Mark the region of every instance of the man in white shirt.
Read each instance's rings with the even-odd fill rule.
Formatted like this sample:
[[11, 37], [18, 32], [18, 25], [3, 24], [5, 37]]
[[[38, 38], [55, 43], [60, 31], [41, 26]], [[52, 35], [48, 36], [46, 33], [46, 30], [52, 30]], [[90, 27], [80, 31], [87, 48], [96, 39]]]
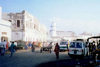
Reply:
[[6, 45], [7, 43], [5, 39], [2, 43], [1, 41], [2, 46], [3, 44], [3, 48], [1, 52], [2, 52], [2, 55], [4, 55], [6, 50]]

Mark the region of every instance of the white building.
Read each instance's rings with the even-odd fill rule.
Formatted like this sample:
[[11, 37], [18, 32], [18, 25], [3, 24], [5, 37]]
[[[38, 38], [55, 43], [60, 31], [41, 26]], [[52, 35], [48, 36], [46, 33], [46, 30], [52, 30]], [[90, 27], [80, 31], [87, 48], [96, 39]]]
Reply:
[[70, 31], [56, 31], [58, 37], [62, 39], [69, 40], [70, 41], [75, 39], [76, 38], [76, 34], [74, 32]]
[[74, 32], [70, 31], [57, 31], [56, 28], [56, 22], [53, 22], [51, 26], [50, 34], [51, 32], [50, 36], [51, 34], [51, 39], [54, 41], [59, 41], [57, 40], [65, 39], [71, 41], [77, 39], [87, 39], [87, 38], [92, 36], [92, 34], [91, 33], [83, 32], [82, 34], [78, 35], [77, 36]]
[[84, 32], [77, 36], [78, 39], [86, 39], [93, 36], [91, 35], [93, 34], [86, 32]]
[[11, 23], [8, 21], [2, 20], [2, 15], [1, 17], [2, 13], [2, 8], [0, 6], [0, 42], [4, 40], [9, 41], [11, 41]]
[[27, 12], [25, 11], [23, 11], [19, 13], [4, 13], [3, 15], [3, 19], [6, 20], [10, 21], [12, 24], [12, 40], [15, 41], [21, 40], [26, 42], [27, 41], [46, 41], [47, 37], [47, 33], [46, 35], [47, 31], [47, 30], [45, 26], [39, 23], [39, 21], [33, 16]]
[[51, 28], [50, 33], [52, 41], [58, 41], [63, 39], [70, 40], [68, 41], [73, 40], [76, 38], [76, 37], [74, 32], [70, 31], [57, 31], [56, 28], [56, 22], [54, 20], [52, 24], [51, 23]]

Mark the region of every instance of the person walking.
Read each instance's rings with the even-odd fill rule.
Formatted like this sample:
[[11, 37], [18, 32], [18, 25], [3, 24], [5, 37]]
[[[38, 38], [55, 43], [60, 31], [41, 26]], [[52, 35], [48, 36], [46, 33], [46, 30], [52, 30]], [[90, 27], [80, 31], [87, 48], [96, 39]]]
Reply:
[[16, 47], [14, 43], [13, 41], [10, 47], [10, 53], [11, 51], [10, 57], [12, 57], [14, 52], [15, 52], [15, 47]]
[[4, 41], [1, 42], [2, 46], [3, 46], [1, 50], [1, 55], [4, 56], [6, 51], [6, 47], [7, 43], [5, 39]]
[[7, 42], [6, 45], [6, 52], [8, 50], [9, 46], [9, 42]]
[[54, 51], [56, 55], [56, 59], [59, 59], [59, 46], [57, 42], [54, 49]]
[[95, 41], [93, 41], [93, 59], [96, 60], [96, 54], [95, 51], [96, 53], [96, 48]]
[[1, 42], [0, 43], [0, 54], [2, 57], [2, 52], [3, 46]]
[[34, 47], [35, 43], [34, 41], [32, 44], [31, 50], [32, 48], [32, 52], [36, 51], [35, 50], [35, 45]]
[[28, 48], [28, 44], [26, 43], [24, 47], [26, 51]]
[[32, 47], [32, 43], [30, 42], [29, 41], [28, 47], [31, 48]]

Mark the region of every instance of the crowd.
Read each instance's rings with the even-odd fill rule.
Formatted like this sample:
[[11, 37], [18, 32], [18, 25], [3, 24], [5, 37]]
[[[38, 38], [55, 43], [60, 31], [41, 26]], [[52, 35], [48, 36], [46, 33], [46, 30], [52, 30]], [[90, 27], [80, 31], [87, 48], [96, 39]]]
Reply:
[[[92, 55], [94, 60], [99, 59], [100, 61], [100, 40], [97, 42], [93, 41], [91, 44], [90, 42], [88, 48], [89, 46], [89, 53], [91, 57]], [[96, 58], [96, 54], [98, 54], [97, 56]]]
[[[11, 52], [10, 53], [9, 56], [12, 57], [16, 50], [17, 44], [16, 42], [12, 41], [13, 42], [8, 42], [5, 40], [1, 42], [0, 43], [0, 55], [3, 56], [4, 56], [7, 51]], [[39, 43], [38, 44], [38, 45], [40, 48], [47, 47], [51, 47], [51, 49], [55, 50], [54, 51], [57, 59], [59, 59], [59, 47], [58, 43], [53, 44], [52, 42], [48, 43], [50, 42], [42, 42], [44, 43], [41, 42]], [[33, 53], [35, 51], [35, 47], [37, 44], [36, 42], [29, 42], [25, 44], [24, 49], [27, 49], [25, 50], [30, 49], [31, 49]], [[52, 46], [56, 46], [53, 48], [52, 49]]]
[[0, 55], [3, 56], [4, 56], [6, 51], [10, 51], [10, 57], [12, 57], [12, 56], [15, 51], [15, 47], [17, 46], [16, 42], [14, 45], [14, 42], [8, 42], [5, 40], [1, 42], [0, 45]]
[[[45, 50], [49, 51], [50, 48], [50, 52], [52, 48], [53, 49], [55, 53], [56, 57], [56, 59], [59, 59], [59, 50], [60, 52], [58, 43], [48, 42], [41, 42], [37, 43], [35, 42], [31, 43], [33, 42], [29, 42], [27, 43], [26, 44], [24, 48], [26, 49], [26, 50], [30, 48], [31, 48], [32, 52], [36, 51], [35, 50], [35, 46], [38, 45], [39, 48], [40, 46], [40, 52], [41, 50], [41, 49], [45, 51]], [[53, 48], [53, 46], [54, 46], [54, 47]]]

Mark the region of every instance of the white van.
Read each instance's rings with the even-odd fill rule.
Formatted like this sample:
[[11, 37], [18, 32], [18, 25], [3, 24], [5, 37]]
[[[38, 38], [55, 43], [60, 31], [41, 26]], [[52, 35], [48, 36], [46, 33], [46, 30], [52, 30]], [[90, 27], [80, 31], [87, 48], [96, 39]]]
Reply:
[[63, 51], [68, 50], [68, 42], [66, 41], [61, 41], [59, 45], [60, 49], [60, 51]]
[[81, 41], [75, 41], [71, 42], [69, 47], [68, 50], [68, 55], [70, 56], [75, 55], [79, 55], [84, 56], [88, 55], [89, 51], [89, 49], [85, 42]]

